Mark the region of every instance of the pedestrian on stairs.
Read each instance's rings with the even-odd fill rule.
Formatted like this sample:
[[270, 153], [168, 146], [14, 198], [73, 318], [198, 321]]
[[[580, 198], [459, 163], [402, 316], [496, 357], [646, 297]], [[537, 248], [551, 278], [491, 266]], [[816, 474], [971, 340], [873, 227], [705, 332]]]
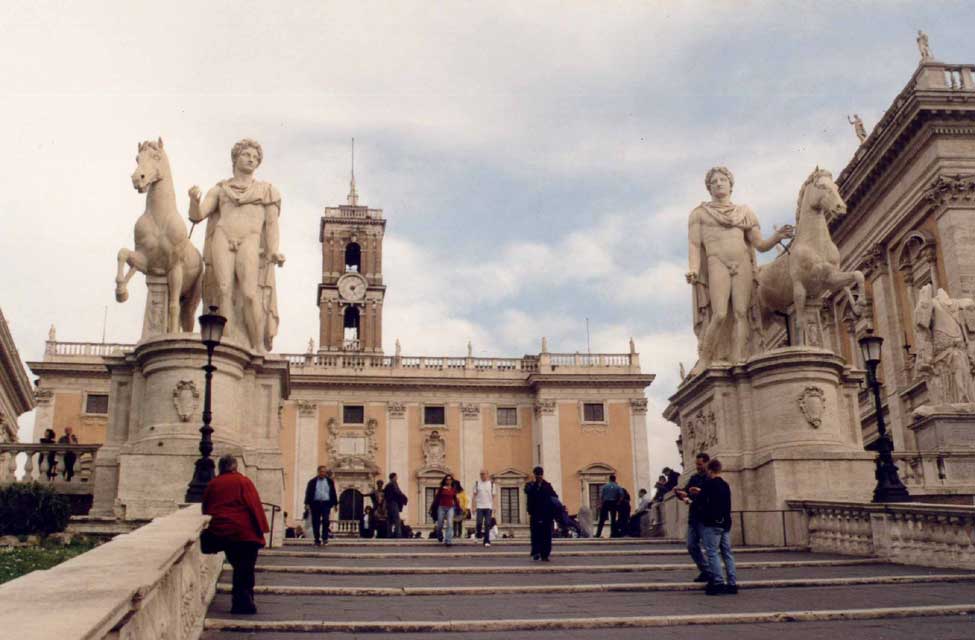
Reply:
[[689, 504], [686, 544], [688, 552], [700, 572], [694, 582], [708, 582], [710, 569], [702, 551], [702, 537], [701, 510], [703, 506], [703, 502], [697, 499], [691, 499], [692, 490], [701, 487], [707, 480], [706, 464], [710, 461], [710, 455], [702, 452], [697, 454], [695, 460], [696, 472], [690, 478], [683, 489], [678, 488], [674, 490], [678, 498]]
[[459, 507], [455, 480], [451, 474], [447, 474], [443, 478], [434, 498], [437, 513], [436, 526], [438, 537], [446, 546], [451, 546], [454, 532], [453, 523], [455, 512]]
[[317, 470], [317, 476], [307, 482], [304, 501], [306, 508], [310, 508], [314, 543], [317, 547], [328, 543], [330, 512], [337, 502], [336, 488], [326, 466], [319, 466]]
[[549, 561], [552, 548], [553, 522], [555, 516], [553, 500], [558, 500], [558, 496], [551, 484], [544, 479], [544, 472], [542, 466], [537, 466], [533, 469], [534, 479], [525, 485], [526, 505], [530, 520], [531, 554], [533, 560]]
[[495, 486], [486, 469], [481, 469], [480, 478], [475, 483], [473, 491], [473, 504], [476, 514], [476, 530], [475, 537], [482, 538], [484, 546], [490, 546], [490, 537], [487, 533], [492, 520], [494, 500], [496, 493]]
[[[730, 542], [732, 498], [729, 485], [720, 477], [722, 466], [718, 459], [711, 459], [707, 464], [707, 480], [701, 487], [691, 489], [691, 493], [695, 500], [703, 503], [701, 514], [702, 535], [709, 565], [710, 580], [706, 588], [707, 595], [737, 594], [737, 590], [735, 564]], [[721, 564], [723, 560], [727, 579], [723, 575]]]

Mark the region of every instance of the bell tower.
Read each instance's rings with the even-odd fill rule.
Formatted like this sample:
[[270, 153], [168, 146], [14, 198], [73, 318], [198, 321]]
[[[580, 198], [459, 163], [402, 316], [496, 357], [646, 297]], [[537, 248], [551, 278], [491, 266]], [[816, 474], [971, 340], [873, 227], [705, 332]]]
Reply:
[[326, 207], [320, 223], [320, 241], [322, 245], [322, 280], [318, 288], [318, 304], [320, 311], [319, 351], [327, 353], [348, 352], [382, 354], [382, 311], [385, 292], [382, 275], [382, 246], [386, 222], [381, 209], [373, 209], [359, 203], [353, 165], [352, 175], [346, 204], [335, 207]]

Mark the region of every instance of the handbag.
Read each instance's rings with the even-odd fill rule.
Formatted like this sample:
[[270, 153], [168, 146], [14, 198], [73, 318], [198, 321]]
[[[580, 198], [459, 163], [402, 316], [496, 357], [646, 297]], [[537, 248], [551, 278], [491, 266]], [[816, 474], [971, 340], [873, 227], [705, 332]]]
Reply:
[[211, 555], [225, 551], [225, 546], [223, 543], [222, 539], [216, 536], [208, 529], [204, 529], [200, 534], [200, 545], [202, 554]]

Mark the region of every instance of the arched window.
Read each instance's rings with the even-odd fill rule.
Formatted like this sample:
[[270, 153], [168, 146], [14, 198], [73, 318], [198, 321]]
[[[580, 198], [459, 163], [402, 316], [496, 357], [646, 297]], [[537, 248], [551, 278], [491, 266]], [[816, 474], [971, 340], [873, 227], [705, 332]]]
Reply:
[[347, 244], [345, 252], [345, 272], [359, 272], [361, 269], [361, 246], [356, 242], [351, 242]]
[[360, 313], [358, 307], [351, 305], [346, 308], [344, 315], [344, 332], [343, 337], [346, 349], [358, 350], [360, 337]]

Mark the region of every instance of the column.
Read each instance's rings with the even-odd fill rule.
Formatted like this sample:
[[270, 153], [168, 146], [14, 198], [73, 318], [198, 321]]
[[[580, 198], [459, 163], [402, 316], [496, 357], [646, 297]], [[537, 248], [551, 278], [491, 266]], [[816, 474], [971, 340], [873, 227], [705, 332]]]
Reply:
[[633, 490], [637, 491], [642, 488], [652, 491], [649, 463], [648, 436], [646, 418], [648, 402], [646, 398], [630, 399], [631, 415], [632, 453], [634, 469], [633, 476], [635, 485]]
[[36, 409], [34, 424], [33, 442], [39, 442], [43, 435], [45, 430], [49, 428], [53, 428], [53, 422], [54, 410], [53, 401], [54, 393], [49, 389], [36, 388], [34, 392], [34, 397]]
[[[410, 498], [410, 502], [404, 509], [402, 517], [409, 522], [413, 521], [409, 516], [411, 508], [417, 505], [413, 492], [414, 479], [408, 462], [409, 442], [409, 433], [406, 416], [406, 405], [401, 402], [388, 402], [387, 407], [388, 452], [387, 473], [397, 472], [401, 491]], [[421, 504], [417, 509], [423, 509]], [[415, 524], [422, 520], [418, 519]]]
[[303, 513], [305, 483], [317, 473], [317, 468], [320, 462], [318, 458], [319, 412], [317, 403], [300, 400], [297, 403], [297, 420], [295, 434], [295, 451], [294, 458], [295, 462], [294, 493], [294, 503], [289, 511], [297, 518]]
[[562, 495], [562, 474], [558, 402], [553, 399], [538, 399], [535, 404], [535, 417], [537, 428], [535, 432], [536, 440], [533, 444], [540, 450], [539, 463], [543, 468], [545, 477], [551, 484], [560, 497], [564, 499]]
[[463, 484], [469, 495], [475, 481], [479, 476], [479, 472], [484, 466], [484, 432], [480, 405], [475, 403], [469, 404], [461, 404], [462, 421], [461, 426], [461, 450], [462, 454], [460, 474]]

